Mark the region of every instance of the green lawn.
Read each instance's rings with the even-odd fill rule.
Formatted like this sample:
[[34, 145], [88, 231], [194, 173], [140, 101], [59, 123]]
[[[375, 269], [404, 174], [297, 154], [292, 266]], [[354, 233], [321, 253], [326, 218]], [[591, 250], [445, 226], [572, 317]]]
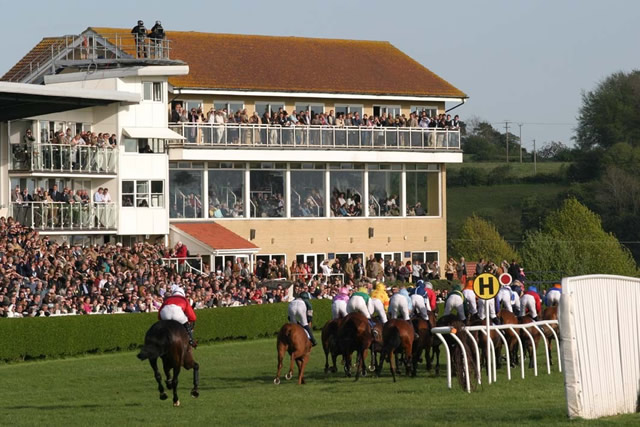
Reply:
[[[284, 380], [278, 387], [273, 384], [276, 363], [275, 338], [243, 342], [232, 342], [201, 346], [195, 352], [201, 367], [201, 397], [195, 400], [188, 396], [191, 380], [189, 371], [181, 376], [180, 391], [182, 406], [174, 409], [170, 400], [160, 401], [157, 396], [156, 386], [149, 364], [137, 360], [133, 352], [81, 357], [61, 360], [30, 362], [0, 366], [1, 389], [0, 394], [0, 425], [229, 425], [233, 424], [336, 425], [368, 424], [373, 425], [515, 425], [550, 425], [567, 423], [562, 375], [556, 372], [551, 375], [544, 373], [540, 361], [540, 376], [536, 378], [529, 369], [526, 378], [507, 381], [504, 369], [499, 371], [498, 384], [479, 386], [478, 391], [468, 396], [456, 384], [452, 390], [447, 389], [444, 374], [436, 378], [422, 370], [417, 378], [400, 377], [397, 383], [393, 383], [386, 369], [382, 378], [366, 377], [356, 383], [340, 374], [326, 377], [323, 371], [324, 358], [320, 347], [314, 347], [305, 386]], [[640, 416], [636, 414], [596, 421], [598, 425], [606, 423], [639, 425]]]
[[[454, 164], [447, 164], [447, 171], [457, 172], [463, 167], [479, 168], [488, 172], [497, 167], [507, 165], [507, 162], [478, 162], [468, 161], [465, 159], [464, 163]], [[522, 163], [512, 158], [508, 164], [512, 170], [512, 174], [517, 177], [522, 177], [534, 175], [534, 164], [530, 161]], [[571, 164], [568, 162], [537, 162], [536, 168], [537, 174], [549, 174], [554, 173], [563, 167], [567, 167]]]
[[490, 220], [497, 228], [500, 233], [509, 241], [519, 242], [522, 234], [521, 218], [522, 212], [522, 203], [525, 198], [536, 197], [542, 203], [548, 203], [551, 210], [560, 207], [554, 203], [558, 195], [568, 190], [569, 186], [564, 184], [507, 184], [505, 185], [457, 187], [448, 187], [447, 192], [447, 227], [449, 239], [455, 239], [465, 219], [475, 213]]

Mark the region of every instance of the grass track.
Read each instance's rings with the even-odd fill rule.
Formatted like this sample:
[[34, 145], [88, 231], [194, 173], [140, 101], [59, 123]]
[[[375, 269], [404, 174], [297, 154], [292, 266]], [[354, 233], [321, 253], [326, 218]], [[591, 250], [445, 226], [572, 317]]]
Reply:
[[[323, 374], [324, 358], [320, 347], [313, 348], [306, 386], [298, 386], [292, 381], [285, 381], [279, 386], [273, 385], [276, 361], [274, 338], [243, 342], [232, 342], [201, 346], [195, 352], [201, 367], [201, 397], [197, 400], [187, 396], [191, 383], [191, 372], [181, 373], [179, 389], [182, 404], [181, 408], [173, 408], [170, 400], [160, 401], [157, 396], [156, 385], [148, 363], [138, 361], [132, 352], [13, 364], [0, 366], [0, 425], [216, 425], [245, 424], [324, 425], [332, 424], [347, 425], [365, 424], [374, 425], [524, 425], [554, 425], [567, 423], [562, 374], [545, 375], [540, 361], [540, 376], [536, 378], [529, 369], [525, 380], [515, 379], [507, 383], [504, 369], [498, 373], [498, 384], [480, 387], [476, 393], [467, 395], [456, 386], [448, 391], [444, 374], [436, 378], [422, 369], [416, 379], [401, 377], [393, 384], [386, 368], [382, 378], [365, 377], [357, 383], [339, 374], [327, 377]], [[639, 424], [640, 414], [597, 420], [597, 424]], [[569, 424], [583, 425], [581, 421]]]

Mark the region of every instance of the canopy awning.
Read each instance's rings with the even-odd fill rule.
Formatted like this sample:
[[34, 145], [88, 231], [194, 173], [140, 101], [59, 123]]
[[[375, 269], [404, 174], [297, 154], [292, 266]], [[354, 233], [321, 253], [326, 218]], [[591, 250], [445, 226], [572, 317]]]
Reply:
[[[256, 254], [261, 249], [254, 244], [228, 229], [217, 223], [211, 222], [191, 222], [189, 223], [174, 223], [170, 224], [170, 231], [175, 234], [175, 238], [189, 239], [199, 246], [207, 250], [208, 254], [219, 255], [227, 255]], [[203, 253], [198, 254], [203, 256]]]
[[134, 127], [128, 127], [123, 129], [124, 134], [130, 138], [139, 139], [144, 138], [182, 140], [186, 139], [183, 136], [167, 128]]

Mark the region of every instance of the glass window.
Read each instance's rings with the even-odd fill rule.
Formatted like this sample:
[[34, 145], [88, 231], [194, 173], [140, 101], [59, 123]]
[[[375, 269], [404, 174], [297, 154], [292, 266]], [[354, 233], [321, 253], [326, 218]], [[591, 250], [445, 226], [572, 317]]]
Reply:
[[301, 170], [291, 171], [291, 217], [325, 217], [324, 209], [325, 189], [324, 171]]
[[138, 151], [138, 141], [137, 139], [129, 138], [122, 138], [122, 143], [124, 147], [124, 151], [127, 152], [137, 153]]
[[358, 171], [337, 171], [335, 170], [330, 172], [331, 202], [331, 216], [362, 216], [363, 173]]
[[284, 196], [285, 180], [284, 171], [270, 170], [252, 170], [250, 173], [250, 217], [285, 217], [285, 201]]
[[170, 204], [170, 218], [204, 218], [204, 212], [202, 204], [203, 187], [203, 171], [199, 170], [175, 170], [170, 170], [169, 176], [170, 190], [169, 188]]
[[386, 116], [391, 117], [395, 117], [401, 114], [401, 107], [398, 105], [374, 105], [373, 108], [373, 115], [379, 117], [383, 115], [381, 114], [386, 114]]
[[122, 207], [133, 207], [134, 205], [133, 200], [134, 202], [135, 182], [133, 181], [122, 181]]
[[152, 100], [153, 83], [151, 82], [143, 82], [143, 100], [147, 100], [148, 101]]
[[228, 114], [234, 113], [240, 110], [244, 109], [244, 101], [235, 101], [231, 102], [227, 101], [217, 101], [213, 103], [216, 110], [226, 110]]
[[418, 113], [419, 117], [424, 111], [428, 117], [433, 117], [437, 116], [437, 108], [432, 106], [418, 106], [415, 105], [411, 106], [411, 112], [414, 113]]
[[164, 207], [164, 182], [160, 180], [161, 181], [151, 181], [151, 207]]
[[149, 207], [149, 181], [136, 181], [136, 207]]
[[160, 102], [162, 102], [163, 98], [162, 97], [163, 93], [162, 86], [163, 86], [162, 82], [154, 82], [153, 85], [153, 101]]
[[285, 104], [281, 102], [270, 103], [272, 102], [255, 102], [255, 112], [262, 118], [266, 111], [270, 117], [274, 112], [277, 113], [281, 110], [280, 109], [285, 110]]
[[208, 212], [209, 218], [240, 217], [244, 217], [244, 205], [243, 201], [244, 189], [244, 170], [231, 170], [209, 169], [208, 178], [209, 203]]
[[316, 114], [319, 114], [324, 113], [324, 105], [322, 104], [297, 103], [296, 103], [295, 106], [295, 111], [298, 113], [305, 111], [312, 117]]
[[406, 195], [407, 199], [406, 203], [407, 213], [408, 216], [440, 216], [440, 200], [439, 173], [422, 171], [406, 171]]
[[401, 191], [401, 172], [397, 171], [368, 171], [369, 187], [369, 216], [377, 217], [382, 216], [401, 216], [401, 203], [400, 199]]

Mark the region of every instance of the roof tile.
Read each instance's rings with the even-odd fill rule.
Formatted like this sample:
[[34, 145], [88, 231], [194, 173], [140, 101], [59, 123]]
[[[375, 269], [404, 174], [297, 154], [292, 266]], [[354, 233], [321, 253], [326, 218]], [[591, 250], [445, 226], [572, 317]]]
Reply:
[[215, 250], [234, 249], [253, 249], [258, 247], [252, 243], [217, 223], [211, 222], [200, 222], [196, 223], [172, 223], [172, 225]]

